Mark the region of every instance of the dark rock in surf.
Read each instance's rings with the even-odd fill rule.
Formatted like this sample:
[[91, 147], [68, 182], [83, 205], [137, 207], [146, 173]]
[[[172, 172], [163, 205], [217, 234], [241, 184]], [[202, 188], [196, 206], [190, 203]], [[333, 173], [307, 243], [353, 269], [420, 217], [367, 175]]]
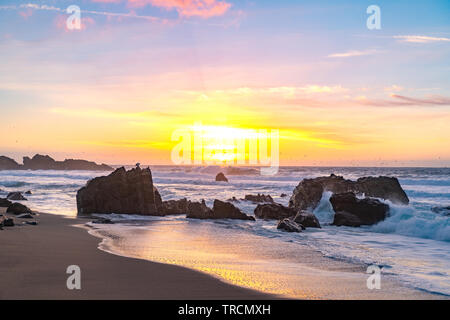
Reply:
[[32, 195], [32, 192], [29, 190], [24, 193], [27, 195]]
[[245, 195], [245, 196], [244, 200], [249, 201], [256, 203], [266, 202], [268, 203], [272, 203], [274, 202], [272, 197], [269, 195], [259, 194], [259, 193], [256, 195]]
[[187, 214], [188, 208], [188, 200], [185, 198], [178, 200], [173, 200], [163, 201], [162, 204], [163, 209], [162, 212], [166, 215], [170, 215]]
[[6, 227], [12, 227], [16, 224], [14, 224], [14, 220], [11, 218], [5, 218], [3, 221], [3, 226]]
[[114, 224], [114, 223], [111, 219], [105, 218], [99, 218], [97, 219], [92, 221], [93, 224]]
[[109, 175], [92, 179], [86, 185], [77, 192], [77, 204], [78, 214], [83, 215], [96, 213], [101, 214], [108, 214], [112, 213], [123, 214], [129, 214], [152, 215], [159, 216], [163, 215], [161, 198], [157, 190], [153, 185], [152, 174], [149, 168], [145, 169], [135, 168], [128, 171], [123, 167], [116, 170]]
[[351, 192], [369, 197], [379, 198], [405, 205], [409, 203], [409, 199], [396, 178], [392, 177], [367, 177], [361, 178], [355, 181], [347, 180], [342, 177], [333, 174], [328, 177], [320, 177], [312, 179], [303, 179], [294, 190], [289, 202], [289, 206], [298, 210], [314, 210], [319, 203], [322, 197], [323, 192], [329, 191], [335, 194]]
[[431, 210], [432, 212], [448, 216], [450, 216], [450, 206], [446, 206], [448, 207], [435, 207], [431, 208]]
[[320, 222], [319, 221], [315, 215], [309, 212], [305, 211], [299, 211], [293, 220], [295, 222], [307, 228], [321, 228]]
[[229, 202], [240, 203], [240, 199], [239, 201], [236, 197], [233, 196], [232, 198], [226, 200]]
[[20, 203], [13, 203], [9, 206], [8, 207], [6, 212], [12, 214], [16, 215], [25, 214], [32, 214], [32, 210], [30, 209], [26, 206]]
[[24, 200], [28, 200], [19, 192], [11, 192], [7, 195], [7, 199], [12, 200], [19, 201]]
[[204, 200], [201, 201], [203, 202], [188, 202], [187, 211], [187, 213], [186, 217], [188, 218], [197, 219], [214, 219], [214, 215], [212, 209], [206, 206], [206, 204]]
[[287, 197], [287, 194], [283, 193], [279, 196], [281, 197], [284, 198], [282, 197]]
[[222, 172], [221, 172], [217, 174], [215, 180], [215, 181], [224, 182], [228, 182], [228, 180]]
[[342, 225], [349, 226], [372, 225], [384, 220], [388, 216], [389, 210], [389, 206], [376, 199], [368, 198], [358, 199], [354, 193], [348, 192], [349, 193], [335, 194], [331, 196], [330, 201], [336, 214], [334, 218], [333, 225], [342, 226]]
[[260, 204], [254, 209], [254, 213], [257, 218], [269, 220], [270, 219], [274, 219], [278, 220], [286, 218], [295, 216], [296, 212], [296, 210], [284, 206], [280, 204], [275, 203], [272, 203], [268, 204]]
[[299, 233], [303, 230], [302, 226], [291, 220], [286, 218], [287, 219], [283, 219], [278, 222], [277, 229], [288, 232], [295, 232]]
[[12, 202], [5, 198], [0, 198], [0, 207], [9, 207], [12, 203]]

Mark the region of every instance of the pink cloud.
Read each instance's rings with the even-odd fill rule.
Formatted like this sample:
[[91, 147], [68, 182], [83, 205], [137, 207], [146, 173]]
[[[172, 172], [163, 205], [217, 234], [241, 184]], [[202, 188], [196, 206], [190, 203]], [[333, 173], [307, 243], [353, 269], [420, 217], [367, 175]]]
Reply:
[[30, 9], [28, 9], [24, 11], [20, 11], [18, 12], [20, 16], [21, 16], [26, 20], [31, 16], [33, 15], [33, 11]]
[[[67, 28], [67, 16], [65, 15], [59, 14], [55, 19], [54, 24], [55, 24], [57, 28], [65, 30], [67, 32], [72, 31]], [[95, 24], [95, 20], [89, 17], [85, 17], [81, 18], [81, 30], [85, 30], [90, 26]]]
[[[220, 16], [225, 14], [232, 5], [224, 0], [126, 0], [129, 5], [133, 7], [142, 7], [148, 5], [163, 8], [167, 10], [175, 10], [182, 16], [188, 17], [197, 16], [203, 18], [209, 18], [215, 16]], [[93, 2], [106, 3], [117, 3], [122, 0], [92, 0]]]

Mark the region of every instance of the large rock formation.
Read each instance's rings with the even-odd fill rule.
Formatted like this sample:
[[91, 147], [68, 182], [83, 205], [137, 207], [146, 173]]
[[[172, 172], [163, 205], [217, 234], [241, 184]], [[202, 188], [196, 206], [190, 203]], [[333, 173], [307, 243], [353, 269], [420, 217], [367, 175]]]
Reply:
[[161, 197], [153, 185], [152, 174], [149, 168], [145, 169], [135, 168], [127, 171], [122, 167], [107, 176], [100, 177], [90, 180], [85, 187], [81, 188], [77, 193], [77, 202], [78, 214], [90, 214], [95, 213], [108, 214], [112, 213], [123, 214], [163, 215]]
[[291, 208], [288, 208], [280, 204], [275, 203], [272, 203], [268, 204], [260, 204], [255, 208], [254, 213], [257, 218], [269, 220], [267, 219], [276, 219], [278, 220], [286, 218], [295, 216], [296, 212], [296, 210]]
[[10, 158], [4, 156], [0, 156], [0, 170], [16, 170], [21, 169], [21, 166], [14, 160]]
[[107, 171], [112, 171], [113, 168], [105, 164], [98, 165], [94, 162], [84, 160], [72, 159], [67, 159], [63, 161], [56, 161], [48, 155], [41, 155], [37, 154], [31, 158], [27, 157], [23, 157], [23, 165], [19, 164], [14, 160], [4, 156], [0, 156], [0, 170], [84, 170]]
[[305, 179], [301, 181], [294, 191], [288, 206], [300, 210], [315, 209], [320, 201], [324, 191], [329, 191], [335, 194], [350, 192], [365, 196], [385, 199], [400, 204], [408, 204], [409, 200], [406, 194], [400, 185], [397, 179], [393, 177], [367, 177], [361, 178], [355, 181], [347, 180], [342, 177], [333, 174], [328, 177], [320, 177], [312, 179]]
[[189, 203], [188, 207], [188, 211], [187, 218], [204, 219], [228, 219], [251, 220], [255, 220], [253, 216], [249, 216], [243, 213], [237, 208], [232, 204], [228, 202], [224, 202], [216, 199], [214, 202], [212, 210], [206, 206], [204, 200], [202, 203], [194, 202]]
[[256, 203], [266, 202], [268, 203], [272, 203], [274, 202], [272, 197], [269, 195], [259, 194], [259, 193], [256, 195], [245, 195], [245, 196], [244, 200], [249, 201]]
[[369, 198], [359, 199], [356, 197], [354, 193], [348, 192], [349, 193], [335, 194], [331, 196], [330, 201], [333, 207], [335, 214], [333, 225], [342, 226], [350, 226], [357, 227], [363, 225], [373, 225], [383, 220], [388, 216], [389, 206], [376, 199]]
[[293, 220], [295, 222], [307, 228], [321, 228], [320, 222], [319, 221], [315, 215], [309, 212], [303, 211], [299, 211]]

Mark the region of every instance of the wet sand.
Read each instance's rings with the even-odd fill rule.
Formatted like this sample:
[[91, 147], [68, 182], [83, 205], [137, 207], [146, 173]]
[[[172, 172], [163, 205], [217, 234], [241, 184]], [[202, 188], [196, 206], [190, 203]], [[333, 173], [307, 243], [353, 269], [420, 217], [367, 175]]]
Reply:
[[[86, 230], [72, 225], [88, 222], [82, 219], [66, 218], [58, 215], [40, 214], [37, 218], [39, 226], [26, 225], [0, 229], [0, 245], [1, 249], [0, 260], [0, 299], [266, 299], [275, 297], [228, 284], [203, 273], [176, 266], [117, 256], [99, 250], [98, 245], [101, 240], [88, 234]], [[66, 285], [67, 277], [66, 270], [69, 265], [78, 265], [81, 269], [81, 290], [69, 290]], [[20, 222], [21, 218], [14, 221]]]

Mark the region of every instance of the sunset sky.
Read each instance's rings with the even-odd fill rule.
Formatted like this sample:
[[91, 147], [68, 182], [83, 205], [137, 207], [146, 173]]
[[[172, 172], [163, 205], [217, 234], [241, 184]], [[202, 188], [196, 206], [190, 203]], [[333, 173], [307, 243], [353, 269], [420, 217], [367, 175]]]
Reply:
[[[1, 0], [0, 6], [0, 105], [2, 124], [0, 128], [0, 154], [10, 156], [21, 162], [22, 155], [49, 154], [59, 160], [68, 157], [82, 158], [113, 164], [171, 164], [172, 134], [175, 130], [200, 122], [205, 126], [239, 129], [278, 129], [280, 134], [280, 165], [450, 166], [450, 4], [449, 0], [435, 1], [361, 1], [163, 0], [79, 0], [17, 1]], [[81, 8], [82, 30], [67, 30], [65, 8], [74, 4]], [[366, 8], [373, 3], [381, 8], [381, 30], [368, 30]]]

